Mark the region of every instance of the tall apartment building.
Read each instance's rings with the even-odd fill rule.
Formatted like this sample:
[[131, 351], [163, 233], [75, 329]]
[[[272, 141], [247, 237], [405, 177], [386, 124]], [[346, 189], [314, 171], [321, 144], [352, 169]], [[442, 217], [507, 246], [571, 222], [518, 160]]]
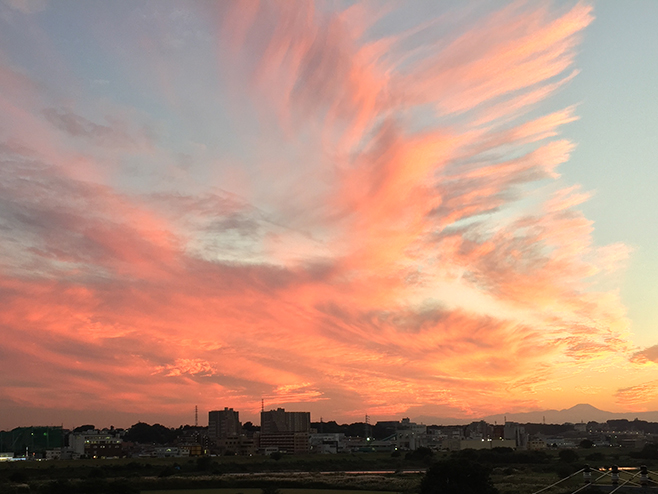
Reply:
[[224, 410], [209, 411], [209, 427], [208, 434], [211, 439], [218, 439], [237, 436], [241, 434], [242, 427], [239, 418], [239, 412], [225, 406]]
[[261, 434], [289, 433], [300, 432], [310, 432], [310, 412], [287, 412], [281, 407], [276, 410], [265, 411], [261, 412]]
[[310, 412], [286, 412], [282, 407], [276, 410], [264, 411], [261, 412], [261, 423], [260, 446], [262, 450], [270, 450], [274, 449], [284, 452], [298, 454], [308, 453], [310, 449], [309, 443], [310, 431]]

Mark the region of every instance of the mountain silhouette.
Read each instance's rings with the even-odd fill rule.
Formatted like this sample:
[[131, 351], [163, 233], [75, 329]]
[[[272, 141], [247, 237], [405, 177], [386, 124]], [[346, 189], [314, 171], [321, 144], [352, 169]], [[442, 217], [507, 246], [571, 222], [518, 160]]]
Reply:
[[559, 410], [552, 409], [540, 411], [524, 412], [513, 412], [491, 415], [479, 418], [444, 418], [425, 416], [414, 417], [414, 421], [429, 424], [445, 425], [454, 424], [463, 424], [481, 420], [491, 424], [508, 422], [560, 424], [567, 422], [575, 423], [592, 421], [601, 422], [614, 419], [641, 420], [652, 422], [658, 422], [658, 411], [636, 412], [612, 412], [601, 410], [589, 404], [578, 404], [570, 408]]

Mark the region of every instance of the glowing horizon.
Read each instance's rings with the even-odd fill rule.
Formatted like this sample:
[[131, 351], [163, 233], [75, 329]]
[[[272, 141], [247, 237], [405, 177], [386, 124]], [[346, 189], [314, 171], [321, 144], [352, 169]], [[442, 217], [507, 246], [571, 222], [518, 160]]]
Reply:
[[576, 147], [568, 127], [579, 119], [579, 100], [554, 102], [579, 76], [578, 49], [597, 12], [588, 3], [522, 4], [455, 9], [375, 3], [245, 2], [59, 6], [44, 1], [4, 0], [0, 14], [7, 29], [0, 36], [0, 339], [0, 397], [8, 412], [0, 428], [61, 416], [132, 417], [169, 424], [184, 423], [196, 404], [203, 411], [227, 407], [240, 411], [242, 421], [253, 420], [262, 406], [311, 411], [313, 420], [357, 421], [367, 413], [377, 421], [405, 416], [470, 417], [572, 406], [583, 401], [612, 412], [658, 409], [657, 344], [648, 332], [640, 344], [620, 292], [620, 277], [637, 247], [629, 242], [600, 242], [583, 208], [594, 191], [562, 176]]

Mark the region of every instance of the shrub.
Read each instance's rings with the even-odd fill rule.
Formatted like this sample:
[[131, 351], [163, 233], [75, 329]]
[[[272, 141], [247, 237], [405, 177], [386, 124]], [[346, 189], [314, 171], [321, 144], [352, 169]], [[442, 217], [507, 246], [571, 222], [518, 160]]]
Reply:
[[98, 467], [95, 467], [90, 470], [88, 477], [97, 479], [104, 478], [106, 477], [106, 473], [102, 468]]
[[498, 494], [498, 490], [493, 485], [490, 475], [490, 470], [482, 465], [468, 460], [453, 458], [441, 461], [434, 464], [429, 468], [422, 480], [420, 490], [420, 494]]
[[559, 452], [559, 457], [561, 461], [568, 463], [572, 463], [578, 460], [579, 456], [578, 455], [574, 450], [568, 449], [564, 449]]
[[212, 464], [212, 460], [211, 457], [205, 456], [197, 458], [196, 462], [197, 470], [200, 471], [205, 471], [210, 470]]
[[265, 487], [263, 488], [262, 489], [261, 494], [281, 494], [280, 490], [276, 488], [272, 487]]
[[176, 472], [174, 468], [172, 466], [168, 465], [160, 472], [158, 476], [162, 478], [171, 476], [175, 474]]
[[9, 480], [13, 481], [11, 482], [22, 483], [28, 481], [29, 477], [27, 473], [23, 470], [19, 470], [12, 472], [9, 476]]
[[46, 494], [68, 494], [73, 492], [70, 480], [59, 479], [59, 480], [47, 483], [39, 492], [42, 492]]
[[407, 460], [423, 460], [427, 458], [431, 458], [433, 455], [432, 449], [425, 447], [420, 447], [415, 450], [406, 453], [405, 458]]
[[564, 463], [560, 463], [555, 466], [555, 471], [558, 477], [558, 478], [562, 479], [569, 476], [575, 472], [574, 467], [570, 464]]
[[631, 458], [650, 459], [658, 459], [658, 444], [653, 444], [649, 443], [644, 445], [643, 449], [640, 451], [635, 451], [630, 453]]

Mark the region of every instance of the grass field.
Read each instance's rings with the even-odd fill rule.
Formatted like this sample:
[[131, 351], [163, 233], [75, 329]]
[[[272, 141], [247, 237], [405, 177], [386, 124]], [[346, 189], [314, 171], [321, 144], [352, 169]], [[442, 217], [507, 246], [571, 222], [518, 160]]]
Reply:
[[[431, 459], [419, 461], [383, 454], [356, 454], [285, 456], [278, 460], [267, 457], [133, 458], [103, 460], [0, 462], [0, 493], [13, 492], [19, 483], [29, 484], [32, 492], [48, 492], [48, 485], [58, 482], [74, 487], [96, 482], [100, 486], [128, 484], [134, 491], [147, 494], [261, 494], [263, 488], [278, 488], [281, 494], [352, 494], [417, 493], [423, 475], [422, 470], [433, 462], [455, 457], [488, 465], [492, 471], [492, 481], [501, 494], [531, 494], [582, 468], [587, 463], [593, 468], [615, 465], [636, 467], [643, 463], [648, 465], [650, 470], [658, 471], [658, 460], [631, 458], [632, 450], [620, 448], [577, 449], [577, 459], [568, 464], [559, 458], [560, 450], [547, 450], [540, 458], [530, 452], [507, 452], [465, 451], [453, 453], [435, 453]], [[577, 474], [563, 487], [550, 490], [551, 494], [570, 492], [583, 485], [582, 474]]]
[[[195, 489], [167, 490], [141, 491], [145, 494], [261, 494], [263, 489], [251, 488], [238, 489], [236, 488], [216, 488], [212, 489]], [[352, 490], [312, 489], [301, 489], [286, 488], [278, 490], [282, 494], [391, 494], [391, 491], [374, 491]]]

